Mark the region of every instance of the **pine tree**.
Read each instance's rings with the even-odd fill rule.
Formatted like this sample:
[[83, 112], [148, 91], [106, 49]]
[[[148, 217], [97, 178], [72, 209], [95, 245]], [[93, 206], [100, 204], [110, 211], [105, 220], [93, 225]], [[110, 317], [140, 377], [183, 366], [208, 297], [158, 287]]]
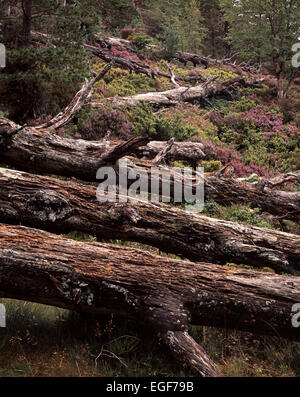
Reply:
[[194, 52], [198, 53], [201, 51], [203, 40], [206, 34], [206, 29], [204, 25], [204, 21], [200, 10], [196, 0], [188, 0], [187, 2], [186, 0], [181, 13], [176, 19], [176, 24], [181, 35], [181, 49], [184, 51]]
[[[292, 51], [292, 45], [299, 40], [300, 32], [300, 0], [221, 0], [221, 2], [226, 18], [230, 25], [228, 40], [234, 50], [247, 59], [259, 59], [265, 62], [266, 65], [270, 67], [277, 77], [278, 85], [278, 99], [286, 97], [289, 85], [293, 78], [297, 74], [297, 69], [291, 67]], [[287, 84], [285, 81], [288, 77], [290, 81]]]

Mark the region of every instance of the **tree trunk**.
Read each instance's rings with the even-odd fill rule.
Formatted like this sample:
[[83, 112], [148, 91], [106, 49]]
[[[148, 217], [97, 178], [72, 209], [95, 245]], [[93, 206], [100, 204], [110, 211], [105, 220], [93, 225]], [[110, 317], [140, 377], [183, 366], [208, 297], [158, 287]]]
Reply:
[[32, 21], [32, 0], [22, 0], [21, 3], [22, 3], [23, 17], [22, 27], [19, 38], [19, 47], [25, 47], [29, 46], [30, 42], [30, 37]]
[[117, 239], [148, 244], [166, 252], [175, 254], [193, 261], [206, 261], [220, 264], [233, 263], [249, 265], [256, 267], [267, 266], [278, 272], [300, 275], [300, 236], [206, 217], [167, 205], [131, 199], [127, 202], [120, 201], [125, 197], [116, 195], [116, 202], [107, 202], [107, 196], [98, 191], [97, 197], [95, 187], [25, 173], [1, 168], [0, 173], [0, 221], [8, 223], [21, 223], [27, 226], [39, 228], [58, 233], [64, 233], [76, 230], [95, 235], [101, 239]]
[[144, 325], [153, 329], [175, 357], [202, 376], [222, 376], [221, 372], [195, 341], [188, 334], [188, 324], [213, 326], [248, 331], [258, 334], [274, 335], [299, 340], [299, 330], [292, 327], [291, 317], [294, 304], [300, 302], [300, 279], [296, 277], [285, 277], [239, 269], [225, 268], [209, 264], [185, 262], [162, 257], [143, 251], [114, 245], [94, 243], [82, 243], [61, 238], [42, 231], [15, 226], [0, 225], [0, 291], [2, 297], [26, 300], [92, 314], [114, 313], [119, 316], [132, 317]]
[[38, 129], [45, 129], [52, 130], [60, 128], [64, 126], [69, 123], [82, 108], [85, 105], [89, 102], [93, 94], [93, 87], [98, 81], [102, 79], [105, 75], [112, 67], [112, 63], [110, 63], [105, 66], [101, 72], [83, 86], [70, 103], [64, 110], [56, 116], [40, 126], [36, 127]]
[[[7, 119], [0, 117], [0, 149], [1, 161], [24, 170], [77, 178], [82, 180], [95, 182], [98, 169], [104, 166], [113, 166], [118, 159], [133, 152], [142, 155], [154, 157], [166, 148], [166, 142], [152, 142], [145, 146], [147, 138], [137, 138], [126, 143], [114, 142], [90, 142], [65, 138], [51, 132], [43, 131], [28, 127], [23, 128]], [[289, 192], [273, 189], [279, 184], [266, 181], [257, 182], [253, 184], [231, 178], [227, 178], [205, 175], [205, 199], [211, 198], [222, 204], [250, 204], [254, 208], [260, 208], [273, 215], [300, 222], [300, 192]], [[177, 160], [183, 160], [197, 163], [204, 156], [201, 144], [185, 142], [186, 143], [174, 143], [165, 157], [166, 161]], [[128, 157], [128, 167], [130, 171], [141, 168], [147, 171], [150, 180], [153, 163]], [[164, 175], [171, 175], [171, 193], [174, 189], [174, 181], [183, 184], [182, 176], [173, 169], [165, 167], [160, 169], [157, 176], [161, 181]], [[196, 178], [191, 181], [193, 189], [196, 184]], [[288, 179], [293, 178], [292, 174]]]
[[95, 181], [97, 171], [100, 167], [105, 166], [114, 165], [118, 159], [133, 152], [137, 146], [142, 146], [148, 142], [149, 137], [139, 137], [130, 139], [128, 142], [117, 142], [109, 143], [105, 140], [96, 142], [64, 138], [54, 133], [42, 130], [40, 125], [39, 129], [31, 127], [22, 127], [7, 119], [0, 117], [0, 148], [1, 160], [25, 170], [35, 171], [43, 173], [74, 177], [87, 181]]
[[143, 94], [139, 94], [128, 97], [116, 97], [91, 103], [91, 106], [96, 107], [105, 104], [110, 104], [112, 108], [132, 107], [137, 106], [142, 103], [146, 103], [157, 108], [174, 106], [179, 103], [185, 102], [194, 103], [209, 97], [214, 97], [225, 94], [229, 96], [231, 91], [235, 91], [238, 87], [255, 86], [262, 83], [263, 79], [254, 80], [247, 82], [242, 78], [237, 78], [222, 82], [214, 81], [217, 79], [213, 78], [200, 85], [191, 87], [183, 87], [177, 88], [163, 92], [151, 92]]

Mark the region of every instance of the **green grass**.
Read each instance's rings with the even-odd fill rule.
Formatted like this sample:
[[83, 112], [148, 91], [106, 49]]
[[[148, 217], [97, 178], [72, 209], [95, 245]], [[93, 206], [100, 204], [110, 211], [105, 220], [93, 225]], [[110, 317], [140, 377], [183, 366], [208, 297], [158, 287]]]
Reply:
[[[92, 377], [112, 376], [116, 377], [133, 376], [139, 377], [144, 376], [164, 377], [177, 376], [192, 376], [189, 371], [176, 364], [153, 336], [143, 329], [137, 328], [136, 324], [128, 320], [118, 320], [112, 317], [98, 319], [52, 307], [21, 301], [2, 299], [7, 311], [7, 328], [0, 328], [0, 376], [17, 376], [50, 377], [54, 376], [71, 377], [83, 376]], [[257, 337], [248, 333], [232, 332], [205, 327], [191, 327], [190, 333], [206, 350], [228, 376], [300, 376], [300, 344], [277, 338]]]

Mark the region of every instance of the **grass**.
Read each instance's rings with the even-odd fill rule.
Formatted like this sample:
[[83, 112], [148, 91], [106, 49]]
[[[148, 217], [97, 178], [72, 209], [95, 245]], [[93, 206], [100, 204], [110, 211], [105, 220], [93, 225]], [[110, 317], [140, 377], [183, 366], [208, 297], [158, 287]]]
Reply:
[[[96, 377], [109, 376], [116, 377], [133, 376], [138, 377], [145, 376], [164, 377], [193, 375], [178, 365], [171, 359], [154, 337], [144, 330], [138, 329], [134, 323], [128, 320], [118, 320], [112, 317], [98, 319], [53, 307], [27, 302], [5, 299], [0, 302], [5, 304], [7, 313], [7, 328], [0, 328], [0, 376], [10, 377], [15, 376], [52, 377], [56, 376], [69, 377]], [[227, 376], [300, 376], [300, 344], [276, 338], [257, 337], [248, 333], [232, 332], [205, 327], [191, 327], [190, 333], [207, 351], [220, 366]]]

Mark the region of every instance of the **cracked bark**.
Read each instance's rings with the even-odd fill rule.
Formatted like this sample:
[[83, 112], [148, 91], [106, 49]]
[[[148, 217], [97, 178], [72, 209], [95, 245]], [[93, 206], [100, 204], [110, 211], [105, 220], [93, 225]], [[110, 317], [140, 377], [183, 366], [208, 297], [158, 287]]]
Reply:
[[204, 325], [248, 331], [258, 334], [275, 335], [299, 341], [299, 331], [291, 325], [292, 306], [300, 300], [300, 279], [296, 277], [286, 277], [240, 269], [226, 268], [204, 263], [192, 263], [162, 257], [140, 250], [107, 244], [76, 242], [38, 230], [0, 224], [0, 292], [3, 297], [26, 300], [92, 314], [113, 313], [119, 316], [132, 317], [153, 329], [177, 359], [188, 366], [201, 376], [222, 376], [221, 372], [202, 349], [188, 334], [188, 324]]
[[106, 196], [96, 191], [96, 187], [83, 185], [68, 181], [62, 181], [51, 178], [0, 168], [0, 221], [8, 223], [20, 223], [29, 226], [43, 229], [57, 233], [62, 233], [76, 230], [95, 235], [101, 239], [117, 239], [148, 244], [166, 252], [175, 254], [193, 261], [205, 261], [223, 264], [230, 262], [258, 267], [268, 266], [279, 272], [300, 275], [300, 236], [211, 218], [159, 203], [154, 203], [130, 199], [129, 202], [121, 203], [117, 194], [115, 202], [108, 202]]
[[[31, 127], [22, 127], [5, 118], [0, 117], [0, 154], [2, 162], [24, 170], [76, 178], [86, 181], [96, 181], [97, 170], [102, 166], [113, 166], [117, 160], [130, 153], [135, 153], [140, 156], [155, 156], [167, 147], [168, 142], [151, 142], [146, 145], [148, 137], [136, 138], [125, 143], [111, 141], [97, 142], [70, 139], [58, 136], [50, 131], [40, 131]], [[221, 204], [250, 204], [254, 208], [259, 208], [273, 215], [296, 221], [300, 221], [300, 193], [283, 191], [276, 188], [278, 182], [262, 183], [249, 183], [232, 178], [224, 178], [211, 175], [205, 175], [205, 197], [213, 199]], [[198, 161], [204, 158], [203, 145], [199, 143], [175, 142], [165, 158], [168, 163], [177, 160], [189, 161], [195, 167]], [[150, 175], [152, 162], [128, 157], [128, 171], [133, 170], [137, 167], [143, 168]], [[164, 167], [160, 174], [171, 174], [172, 192], [174, 185], [174, 180], [182, 184], [182, 177], [170, 168]], [[290, 174], [285, 177], [280, 177], [285, 181], [297, 180], [296, 176]], [[192, 186], [196, 183], [193, 179]], [[162, 179], [159, 173], [158, 178]]]

